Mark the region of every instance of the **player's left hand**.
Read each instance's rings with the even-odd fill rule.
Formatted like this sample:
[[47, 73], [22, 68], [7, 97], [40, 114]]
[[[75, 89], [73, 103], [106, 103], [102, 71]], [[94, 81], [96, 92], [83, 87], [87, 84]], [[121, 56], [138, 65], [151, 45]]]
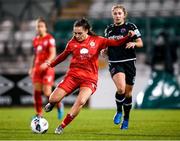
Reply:
[[131, 48], [135, 48], [136, 45], [135, 42], [129, 42], [127, 43], [125, 48], [127, 49]]

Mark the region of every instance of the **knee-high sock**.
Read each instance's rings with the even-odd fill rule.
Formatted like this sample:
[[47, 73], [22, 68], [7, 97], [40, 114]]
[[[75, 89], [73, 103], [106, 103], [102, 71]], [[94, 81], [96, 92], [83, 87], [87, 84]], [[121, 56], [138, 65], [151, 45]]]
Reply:
[[63, 128], [65, 128], [75, 117], [73, 115], [67, 114], [64, 120], [62, 121], [61, 126]]
[[116, 91], [115, 98], [117, 108], [117, 112], [122, 112], [122, 106], [125, 99], [125, 94], [118, 94]]
[[42, 91], [39, 91], [35, 90], [34, 93], [34, 104], [36, 112], [36, 114], [42, 116]]
[[123, 102], [124, 114], [124, 120], [129, 120], [129, 117], [130, 111], [132, 107], [132, 97], [126, 97], [124, 103]]

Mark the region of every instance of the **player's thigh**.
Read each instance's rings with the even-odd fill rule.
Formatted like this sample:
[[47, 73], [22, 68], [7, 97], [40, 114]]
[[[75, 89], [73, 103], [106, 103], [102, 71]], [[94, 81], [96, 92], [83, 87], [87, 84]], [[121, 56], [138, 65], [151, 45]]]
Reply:
[[115, 84], [117, 89], [120, 93], [124, 93], [125, 92], [126, 82], [125, 77], [126, 79], [125, 73], [123, 72], [119, 72], [115, 74], [112, 78]]
[[46, 84], [44, 84], [43, 87], [43, 92], [45, 96], [49, 97], [52, 91], [52, 85]]
[[73, 115], [74, 116], [76, 116], [79, 112], [81, 108], [85, 105], [87, 101], [90, 97], [92, 95], [92, 91], [91, 88], [87, 87], [81, 87], [78, 95], [75, 101], [75, 102], [72, 107], [69, 113]]
[[42, 80], [43, 79], [42, 74], [39, 68], [38, 67], [34, 67], [32, 73], [32, 82], [35, 83], [43, 83]]
[[82, 88], [86, 88], [86, 87], [91, 89], [92, 90], [92, 94], [91, 92], [92, 95], [96, 90], [97, 86], [97, 83], [94, 82], [86, 81], [84, 83], [84, 80], [80, 81], [82, 82], [80, 85], [81, 90]]
[[130, 62], [126, 62], [124, 65], [124, 68], [126, 76], [126, 84], [130, 85], [134, 85], [135, 81], [136, 73], [135, 61], [128, 61]]
[[49, 69], [49, 68], [45, 71], [44, 72], [42, 77], [44, 78], [42, 80], [44, 85], [51, 85], [51, 87], [54, 83], [55, 74], [54, 69]]
[[78, 88], [80, 84], [79, 80], [71, 76], [68, 75], [66, 76], [65, 77], [57, 86], [58, 88], [62, 88], [64, 90], [69, 94], [71, 93]]
[[49, 98], [49, 102], [57, 102], [63, 99], [61, 98], [65, 98], [63, 97], [66, 96], [68, 93], [62, 88], [56, 87], [55, 89], [51, 94]]
[[34, 82], [33, 84], [34, 90], [38, 91], [42, 91], [43, 84], [38, 82]]
[[127, 97], [131, 97], [132, 95], [133, 85], [130, 85], [126, 84], [125, 93], [126, 98]]
[[84, 105], [87, 101], [93, 92], [91, 88], [87, 87], [80, 87], [80, 90], [76, 100], [78, 104], [79, 103], [80, 105]]

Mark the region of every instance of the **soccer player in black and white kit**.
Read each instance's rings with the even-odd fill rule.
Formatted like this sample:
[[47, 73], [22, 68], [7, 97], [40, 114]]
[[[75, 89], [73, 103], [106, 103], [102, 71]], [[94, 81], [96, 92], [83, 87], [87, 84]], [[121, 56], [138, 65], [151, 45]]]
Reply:
[[[129, 30], [133, 30], [136, 34], [130, 42], [124, 44], [120, 47], [114, 48], [109, 47], [107, 51], [109, 66], [109, 70], [113, 80], [116, 86], [117, 90], [115, 95], [115, 99], [117, 107], [117, 111], [113, 118], [114, 122], [114, 124], [120, 124], [122, 116], [124, 116], [121, 127], [119, 128], [124, 129], [128, 129], [129, 118], [129, 114], [132, 106], [132, 91], [135, 79], [136, 71], [135, 63], [136, 59], [135, 48], [139, 48], [143, 47], [143, 44], [140, 33], [136, 26], [132, 23], [128, 22], [126, 22], [127, 12], [125, 8], [121, 5], [116, 5], [112, 7], [112, 15], [114, 23], [108, 26], [105, 30], [105, 36], [108, 38], [118, 39], [123, 37], [127, 35]], [[123, 106], [123, 111], [122, 109]]]

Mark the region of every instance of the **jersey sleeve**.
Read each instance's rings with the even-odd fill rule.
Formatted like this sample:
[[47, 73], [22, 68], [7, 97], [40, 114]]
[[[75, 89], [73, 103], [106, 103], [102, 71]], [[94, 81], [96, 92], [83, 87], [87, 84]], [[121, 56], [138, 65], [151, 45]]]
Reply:
[[135, 33], [135, 37], [134, 35], [133, 39], [141, 38], [141, 34], [136, 25], [132, 23], [129, 23], [129, 30], [133, 30]]
[[56, 45], [55, 39], [51, 36], [50, 35], [48, 42], [49, 43], [49, 47], [55, 47]]
[[71, 49], [69, 43], [68, 43], [64, 51], [55, 58], [55, 60], [54, 60], [50, 63], [50, 67], [54, 67], [58, 64], [65, 60], [70, 53], [71, 55]]
[[125, 43], [129, 41], [130, 39], [130, 38], [128, 35], [122, 38], [117, 40], [105, 38], [100, 36], [100, 38], [99, 36], [100, 42], [101, 44], [100, 49], [104, 49], [108, 47], [109, 46], [116, 47], [120, 46]]
[[108, 38], [108, 25], [104, 31], [104, 35], [107, 39]]

